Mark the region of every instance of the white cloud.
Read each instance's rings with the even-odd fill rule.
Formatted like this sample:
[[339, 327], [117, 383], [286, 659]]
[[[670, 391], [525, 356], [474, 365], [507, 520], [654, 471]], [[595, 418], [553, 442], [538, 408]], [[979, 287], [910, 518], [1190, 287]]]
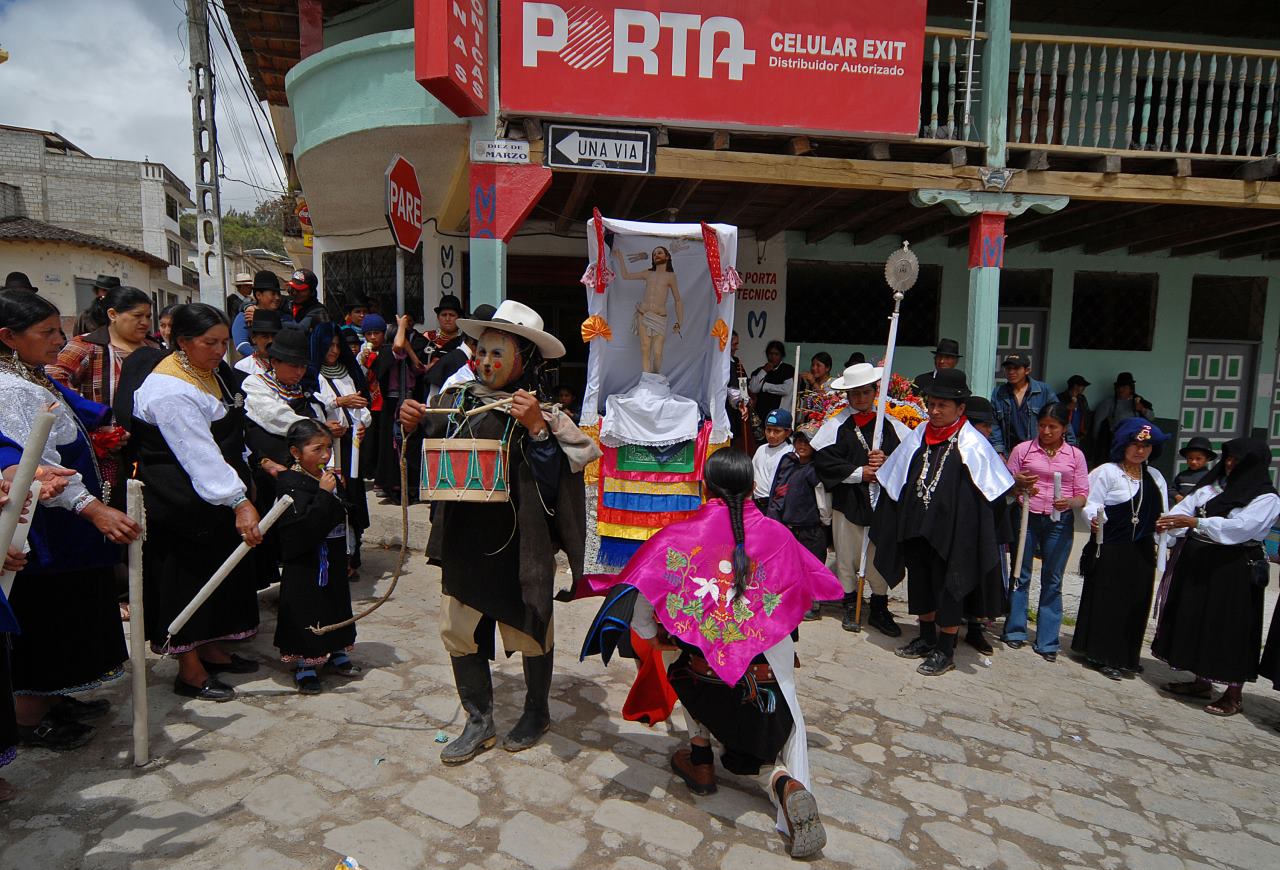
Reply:
[[[0, 123], [57, 131], [93, 156], [162, 162], [191, 186], [195, 182], [186, 45], [185, 0], [0, 0], [0, 44], [12, 54], [0, 68]], [[273, 188], [280, 184], [264, 147], [243, 97], [227, 57], [219, 44], [215, 64], [222, 63], [217, 121], [225, 175]], [[268, 194], [225, 179], [222, 186], [223, 208], [250, 209]], [[247, 162], [232, 128], [237, 122], [242, 134]]]

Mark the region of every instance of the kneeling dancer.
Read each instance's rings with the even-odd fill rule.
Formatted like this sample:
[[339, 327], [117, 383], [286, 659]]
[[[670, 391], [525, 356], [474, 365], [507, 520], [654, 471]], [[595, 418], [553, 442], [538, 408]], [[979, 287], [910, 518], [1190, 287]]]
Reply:
[[733, 774], [755, 776], [782, 756], [767, 778], [768, 795], [778, 809], [777, 827], [785, 835], [792, 857], [812, 856], [824, 846], [827, 837], [810, 790], [805, 725], [796, 694], [792, 633], [814, 600], [833, 599], [843, 590], [838, 580], [783, 525], [762, 515], [751, 499], [753, 476], [751, 460], [738, 451], [720, 450], [705, 462], [704, 479], [713, 497], [694, 517], [662, 529], [635, 554], [617, 580], [638, 590], [630, 627], [643, 639], [663, 635], [657, 646], [681, 652], [668, 669], [668, 678], [685, 710], [692, 741], [674, 754], [670, 765], [696, 795], [707, 795], [717, 791], [711, 736], [723, 743], [721, 762]]
[[919, 617], [920, 635], [896, 652], [900, 657], [924, 659], [917, 671], [925, 676], [937, 676], [955, 668], [953, 658], [958, 630], [965, 617], [965, 598], [978, 589], [991, 592], [984, 597], [998, 601], [1003, 585], [996, 517], [1015, 482], [989, 442], [964, 418], [965, 402], [971, 394], [964, 373], [957, 369], [939, 370], [925, 387], [928, 421], [914, 429], [876, 473], [883, 490], [872, 527], [877, 569], [895, 588], [907, 571], [909, 612]]
[[[522, 715], [502, 743], [512, 753], [532, 747], [550, 726], [549, 698], [554, 642], [552, 602], [556, 550], [564, 550], [575, 582], [582, 576], [585, 539], [585, 502], [582, 469], [601, 452], [564, 412], [539, 405], [538, 393], [545, 360], [562, 357], [566, 349], [558, 339], [544, 331], [542, 318], [526, 306], [508, 299], [489, 320], [459, 319], [459, 327], [477, 340], [476, 373], [479, 381], [438, 396], [436, 406], [455, 408], [456, 414], [428, 414], [425, 405], [406, 399], [399, 415], [406, 436], [424, 424], [428, 436], [500, 440], [508, 457], [506, 484], [510, 500], [436, 502], [427, 553], [442, 568], [441, 637], [450, 655], [457, 689], [468, 720], [462, 734], [440, 753], [445, 764], [462, 764], [496, 745], [490, 660], [495, 657], [495, 622], [507, 654], [521, 653], [527, 692]], [[470, 416], [462, 413], [501, 400], [510, 404]]]

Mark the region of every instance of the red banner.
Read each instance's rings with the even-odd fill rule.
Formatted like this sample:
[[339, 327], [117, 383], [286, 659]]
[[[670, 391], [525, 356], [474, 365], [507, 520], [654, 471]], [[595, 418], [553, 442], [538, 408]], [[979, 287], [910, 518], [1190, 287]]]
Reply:
[[501, 9], [502, 110], [514, 114], [746, 129], [915, 136], [919, 126], [926, 0], [756, 0], [748, 5], [736, 0], [504, 0]]
[[494, 238], [507, 243], [550, 186], [552, 179], [551, 171], [539, 165], [515, 165], [471, 163], [469, 176], [471, 191], [470, 219], [469, 234], [471, 238]]
[[489, 107], [489, 69], [488, 0], [414, 0], [415, 33], [415, 64], [417, 81], [459, 118], [487, 114]]

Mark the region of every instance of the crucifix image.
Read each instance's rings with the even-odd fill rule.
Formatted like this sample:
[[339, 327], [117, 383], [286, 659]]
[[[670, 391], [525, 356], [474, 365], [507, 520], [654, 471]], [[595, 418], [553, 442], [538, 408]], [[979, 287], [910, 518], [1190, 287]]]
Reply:
[[661, 245], [653, 249], [650, 256], [651, 266], [647, 271], [629, 272], [624, 259], [616, 249], [612, 253], [618, 275], [625, 280], [640, 280], [646, 284], [641, 301], [636, 307], [632, 332], [640, 337], [643, 373], [660, 373], [667, 330], [668, 313], [668, 294], [674, 299], [676, 318], [671, 331], [680, 336], [683, 310], [677, 279], [672, 267], [670, 251]]

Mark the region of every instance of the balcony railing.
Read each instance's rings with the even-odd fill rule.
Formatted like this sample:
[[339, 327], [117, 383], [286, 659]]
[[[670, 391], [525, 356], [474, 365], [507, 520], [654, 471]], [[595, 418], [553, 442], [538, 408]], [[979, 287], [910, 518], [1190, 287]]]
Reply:
[[[1277, 103], [1280, 52], [1152, 41], [1016, 33], [1012, 36], [1007, 136], [1009, 145], [1070, 151], [1117, 152], [1232, 159], [1270, 156], [1280, 149], [1280, 107]], [[978, 32], [971, 51], [968, 31], [930, 27], [926, 35], [920, 137], [980, 143], [978, 79], [985, 34]], [[972, 92], [967, 70], [972, 52]]]
[[1277, 141], [1276, 86], [1280, 52], [1145, 41], [1015, 34], [1012, 43], [1009, 143], [1209, 157], [1257, 157], [1273, 154]]

